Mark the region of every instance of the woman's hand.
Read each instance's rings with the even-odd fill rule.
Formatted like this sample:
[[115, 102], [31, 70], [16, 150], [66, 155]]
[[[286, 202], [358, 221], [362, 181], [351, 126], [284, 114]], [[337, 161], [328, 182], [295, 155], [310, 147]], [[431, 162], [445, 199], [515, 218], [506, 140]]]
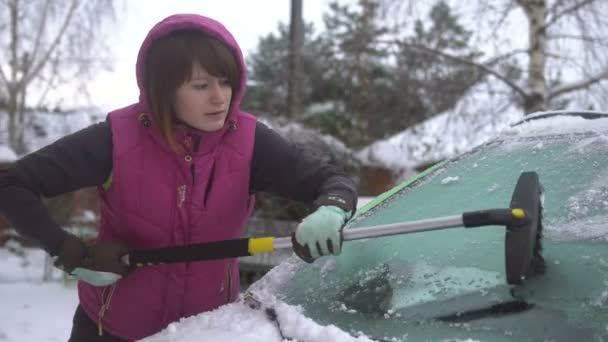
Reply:
[[72, 276], [96, 286], [106, 286], [115, 282], [130, 271], [128, 265], [121, 261], [121, 257], [129, 253], [130, 249], [125, 245], [119, 242], [101, 241], [87, 245], [84, 241], [72, 235], [69, 235], [64, 241], [60, 252], [55, 262], [55, 266], [63, 270]]
[[294, 252], [306, 262], [311, 262], [320, 257], [331, 254], [336, 255], [340, 255], [342, 242], [341, 233], [343, 227], [349, 218], [350, 214], [336, 206], [327, 205], [329, 206], [321, 206], [315, 211], [306, 217], [298, 226], [293, 238]]

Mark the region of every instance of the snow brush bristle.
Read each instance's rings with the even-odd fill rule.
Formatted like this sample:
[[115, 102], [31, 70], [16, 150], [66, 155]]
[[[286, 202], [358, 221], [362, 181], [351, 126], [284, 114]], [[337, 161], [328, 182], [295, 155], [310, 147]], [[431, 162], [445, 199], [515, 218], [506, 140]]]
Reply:
[[521, 209], [525, 211], [527, 217], [525, 221], [508, 225], [505, 237], [505, 254], [507, 281], [509, 285], [522, 285], [527, 277], [543, 273], [546, 267], [542, 254], [542, 187], [540, 184], [537, 172], [524, 172], [520, 176], [517, 182], [511, 201], [510, 209]]
[[542, 255], [543, 246], [542, 248], [543, 228], [542, 220], [543, 216], [543, 211], [542, 200], [540, 206], [538, 217], [536, 237], [531, 261], [530, 266], [526, 275], [528, 277], [532, 276], [541, 275], [545, 273], [546, 269], [546, 263], [544, 258]]

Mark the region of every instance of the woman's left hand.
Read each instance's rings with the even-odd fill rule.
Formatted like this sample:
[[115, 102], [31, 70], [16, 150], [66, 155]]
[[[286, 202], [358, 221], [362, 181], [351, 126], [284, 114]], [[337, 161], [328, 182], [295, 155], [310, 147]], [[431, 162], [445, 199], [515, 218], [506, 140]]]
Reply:
[[341, 231], [347, 220], [350, 215], [342, 209], [336, 206], [329, 205], [327, 206], [320, 206], [317, 210], [306, 217], [297, 227], [294, 238], [294, 252], [306, 262], [311, 262], [320, 257], [331, 254], [336, 255], [340, 255], [342, 242]]

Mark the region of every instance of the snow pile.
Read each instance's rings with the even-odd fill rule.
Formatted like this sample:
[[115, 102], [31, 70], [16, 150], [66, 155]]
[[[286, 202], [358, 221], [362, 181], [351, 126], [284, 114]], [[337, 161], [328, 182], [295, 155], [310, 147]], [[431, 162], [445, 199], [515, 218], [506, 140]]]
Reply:
[[516, 121], [523, 117], [523, 112], [508, 98], [495, 89], [489, 90], [487, 84], [481, 84], [473, 87], [457, 104], [453, 109], [440, 114], [426, 121], [382, 141], [377, 142], [359, 151], [357, 155], [364, 163], [383, 166], [390, 169], [409, 170], [421, 164], [445, 159], [467, 151], [476, 146], [485, 142]]
[[65, 286], [58, 280], [62, 279], [61, 272], [53, 273], [53, 282], [41, 282], [44, 271], [45, 253], [38, 249], [23, 248], [18, 244], [9, 241], [6, 246], [0, 249], [0, 301], [1, 305], [0, 316], [0, 341], [40, 342], [45, 341], [67, 341], [71, 329], [72, 319], [78, 300], [74, 283]]
[[[144, 342], [193, 342], [222, 339], [223, 342], [241, 341], [246, 340], [253, 341], [280, 342], [285, 340], [319, 342], [323, 341], [342, 342], [373, 342], [365, 336], [352, 336], [333, 325], [323, 326], [316, 323], [302, 314], [300, 307], [289, 305], [278, 300], [274, 295], [277, 289], [296, 273], [304, 263], [296, 258], [290, 258], [279, 267], [273, 268], [267, 275], [251, 286], [248, 295], [241, 296], [237, 302], [223, 306], [213, 311], [183, 319], [157, 334], [142, 340]], [[271, 310], [275, 315], [268, 315], [267, 309]]]
[[5, 145], [0, 145], [0, 163], [5, 162], [12, 162], [16, 160], [17, 156], [11, 148]]
[[237, 302], [223, 306], [213, 311], [183, 319], [178, 323], [174, 323], [162, 332], [142, 340], [142, 342], [187, 342], [210, 341], [253, 341], [266, 342], [291, 340], [302, 341], [371, 342], [373, 341], [363, 336], [353, 337], [334, 326], [321, 326], [300, 313], [299, 308], [279, 302], [275, 303], [272, 308], [276, 314], [276, 321], [270, 318], [264, 306], [257, 308], [251, 308], [242, 298]]
[[443, 179], [442, 179], [440, 183], [443, 185], [448, 185], [446, 184], [454, 183], [459, 181], [459, 177], [455, 176], [457, 177], [447, 177]]
[[250, 308], [241, 302], [235, 303], [223, 306], [213, 311], [183, 319], [177, 323], [173, 323], [165, 330], [157, 334], [141, 340], [145, 342], [161, 342], [178, 341], [182, 342], [215, 341], [236, 341], [235, 337], [239, 336], [241, 340], [261, 342], [266, 341], [282, 341], [281, 337], [275, 325], [265, 316], [264, 311]]

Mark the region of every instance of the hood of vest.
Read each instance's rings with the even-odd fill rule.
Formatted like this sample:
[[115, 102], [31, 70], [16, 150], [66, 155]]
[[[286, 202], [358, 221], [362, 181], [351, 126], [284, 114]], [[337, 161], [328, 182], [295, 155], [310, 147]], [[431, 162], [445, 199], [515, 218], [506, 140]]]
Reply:
[[[168, 17], [159, 22], [149, 31], [140, 48], [137, 59], [136, 68], [136, 76], [139, 89], [139, 106], [145, 111], [149, 111], [149, 102], [146, 95], [144, 81], [145, 61], [150, 47], [154, 41], [166, 36], [175, 31], [184, 30], [198, 30], [212, 37], [225, 44], [233, 54], [239, 69], [239, 85], [237, 90], [233, 92], [231, 110], [229, 114], [229, 118], [234, 117], [234, 113], [240, 111], [240, 104], [244, 95], [246, 80], [246, 69], [242, 52], [238, 44], [230, 32], [220, 23], [213, 19], [199, 15], [193, 14], [176, 14]], [[226, 120], [227, 126], [230, 120]]]

